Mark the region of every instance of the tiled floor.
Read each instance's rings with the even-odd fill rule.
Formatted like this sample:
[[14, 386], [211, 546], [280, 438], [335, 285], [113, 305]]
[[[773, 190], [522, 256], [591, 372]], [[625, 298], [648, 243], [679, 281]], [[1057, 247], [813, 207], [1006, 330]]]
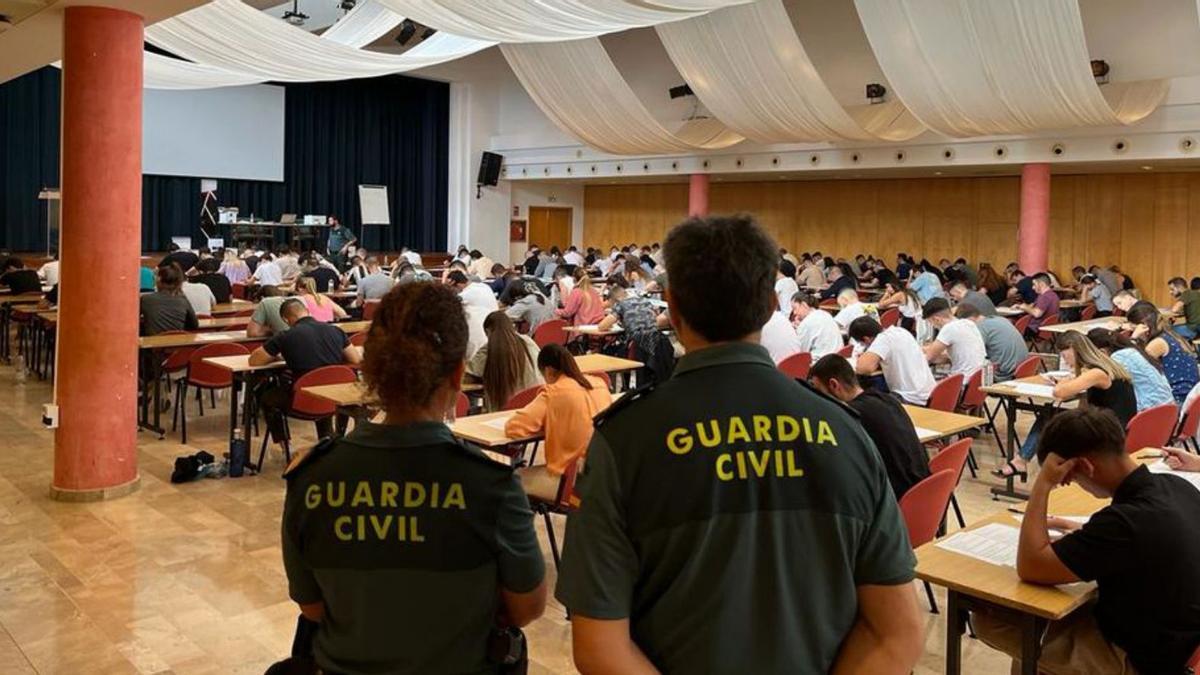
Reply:
[[[220, 399], [216, 411], [189, 418], [190, 449], [179, 445], [175, 435], [162, 442], [143, 434], [140, 448], [141, 490], [130, 496], [109, 502], [81, 505], [52, 502], [47, 496], [52, 466], [52, 434], [40, 427], [40, 406], [50, 398], [50, 386], [37, 381], [18, 382], [13, 368], [0, 365], [0, 673], [176, 673], [189, 675], [259, 673], [289, 650], [297, 610], [287, 598], [278, 542], [283, 483], [277, 476], [282, 459], [272, 455], [268, 475], [173, 485], [168, 481], [175, 457], [202, 449], [217, 454], [223, 450], [227, 419]], [[528, 628], [533, 674], [571, 673], [570, 628], [561, 607], [553, 603], [546, 616]], [[957, 493], [968, 521], [1005, 507], [988, 496], [988, 482], [965, 477]], [[945, 624], [940, 615], [926, 614], [927, 648], [916, 673], [942, 673]], [[1008, 661], [974, 640], [965, 640], [964, 672], [981, 675], [1008, 672]], [[975, 450], [986, 470], [995, 463], [996, 447], [984, 437]], [[554, 572], [539, 519], [547, 565]], [[310, 425], [296, 425], [296, 430], [311, 433]]]

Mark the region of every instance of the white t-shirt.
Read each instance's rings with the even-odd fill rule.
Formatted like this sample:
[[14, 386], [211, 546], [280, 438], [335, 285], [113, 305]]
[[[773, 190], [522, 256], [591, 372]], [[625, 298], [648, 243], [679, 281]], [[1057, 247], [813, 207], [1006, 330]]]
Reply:
[[975, 323], [967, 319], [957, 319], [951, 321], [941, 328], [936, 337], [936, 341], [946, 346], [951, 364], [951, 373], [963, 374], [964, 380], [976, 370], [984, 366], [986, 359], [986, 347], [981, 334]]
[[459, 293], [464, 305], [478, 307], [489, 313], [498, 310], [498, 302], [496, 297], [489, 286], [480, 282], [471, 282]]
[[195, 314], [202, 315], [211, 316], [213, 306], [216, 302], [215, 296], [207, 285], [198, 283], [184, 282], [181, 290], [191, 305]]
[[889, 389], [911, 404], [925, 405], [935, 385], [935, 380], [920, 346], [910, 333], [900, 327], [891, 327], [881, 332], [867, 349], [865, 353], [873, 353], [881, 359], [881, 369]]
[[879, 318], [875, 305], [859, 302], [855, 302], [841, 309], [834, 318], [836, 323], [844, 329], [848, 329], [851, 323], [855, 320], [863, 316], [870, 316], [878, 322]]
[[585, 264], [585, 259], [583, 255], [576, 251], [569, 251], [563, 255], [564, 264], [579, 266]]
[[254, 278], [262, 285], [278, 285], [282, 284], [282, 272], [279, 264], [275, 261], [267, 261], [259, 264], [255, 269]]
[[787, 277], [777, 278], [774, 288], [779, 302], [778, 312], [786, 317], [790, 317], [793, 297], [799, 292], [799, 287], [794, 279]]
[[776, 364], [793, 355], [802, 351], [799, 338], [788, 319], [778, 312], [773, 312], [769, 320], [763, 327], [761, 332], [760, 343], [769, 353]]
[[59, 282], [59, 275], [60, 261], [56, 260], [52, 260], [44, 264], [38, 272], [46, 285], [51, 286], [56, 286]]
[[403, 257], [411, 264], [418, 267], [422, 265], [422, 259], [419, 253], [410, 250], [402, 253]]
[[800, 342], [800, 350], [810, 352], [814, 361], [828, 354], [838, 352], [843, 346], [843, 338], [837, 323], [831, 314], [823, 310], [814, 309], [802, 320], [796, 328], [796, 332]]

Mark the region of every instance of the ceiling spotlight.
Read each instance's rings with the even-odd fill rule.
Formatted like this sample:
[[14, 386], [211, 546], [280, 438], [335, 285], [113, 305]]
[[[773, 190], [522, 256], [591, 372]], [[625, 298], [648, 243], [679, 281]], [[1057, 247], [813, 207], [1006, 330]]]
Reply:
[[690, 86], [686, 84], [676, 86], [669, 88], [669, 95], [672, 100], [694, 95], [694, 93]]
[[1108, 77], [1110, 70], [1110, 66], [1105, 60], [1099, 59], [1090, 60], [1091, 71], [1096, 82], [1100, 84], [1104, 84], [1108, 82]]
[[348, 12], [354, 9], [356, 5], [357, 0], [342, 0], [338, 3], [338, 7], [344, 12]]
[[416, 33], [416, 24], [410, 19], [405, 19], [400, 25], [400, 30], [395, 40], [399, 45], [403, 46], [412, 40]]
[[282, 17], [285, 21], [294, 26], [302, 26], [310, 17], [300, 11], [298, 6], [299, 0], [293, 0], [293, 5], [292, 9], [285, 12]]
[[866, 85], [865, 90], [866, 97], [871, 104], [883, 103], [887, 90], [884, 85], [877, 83], [870, 83]]

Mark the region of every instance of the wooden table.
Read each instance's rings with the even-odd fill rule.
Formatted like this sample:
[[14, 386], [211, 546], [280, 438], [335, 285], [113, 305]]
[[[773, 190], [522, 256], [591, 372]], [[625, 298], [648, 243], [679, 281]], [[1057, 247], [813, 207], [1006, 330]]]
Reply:
[[936, 410], [904, 403], [903, 407], [918, 430], [918, 438], [923, 443], [928, 443], [952, 436], [967, 430], [980, 427], [988, 422], [984, 418]]
[[588, 373], [617, 373], [635, 370], [644, 366], [643, 362], [601, 354], [586, 354], [574, 358], [581, 371]]
[[[1095, 583], [1081, 583], [1058, 586], [1044, 586], [1022, 582], [1014, 567], [993, 564], [938, 547], [935, 542], [929, 542], [915, 550], [917, 560], [916, 575], [918, 579], [947, 588], [947, 609], [946, 674], [951, 675], [961, 674], [961, 641], [969, 611], [977, 608], [1009, 616], [1022, 627], [1022, 673], [1036, 674], [1041, 648], [1041, 639], [1047, 622], [1062, 619], [1092, 600], [1096, 592]], [[1073, 484], [1051, 491], [1048, 514], [1064, 516], [1088, 516], [1105, 507], [1110, 502], [1093, 497], [1077, 485]], [[972, 530], [993, 523], [1020, 526], [1012, 513], [996, 513], [971, 524], [964, 530]]]
[[[1051, 381], [1039, 375], [1020, 379], [996, 383], [992, 385], [981, 387], [981, 391], [1000, 400], [1001, 407], [1005, 411], [1007, 424], [1006, 440], [1004, 452], [1006, 461], [1011, 461], [1018, 451], [1016, 428], [1016, 417], [1019, 409], [1037, 414], [1051, 412], [1065, 402], [1052, 396], [1022, 391], [1016, 388], [1017, 384], [1053, 386]], [[1027, 494], [1017, 491], [1014, 484], [1015, 475], [1005, 478], [1005, 487], [992, 487], [993, 498], [1004, 497], [1023, 500], [1028, 498]]]
[[[248, 444], [251, 437], [251, 392], [249, 384], [251, 373], [282, 369], [286, 367], [286, 362], [279, 360], [263, 365], [255, 366], [249, 365], [249, 355], [228, 356], [204, 358], [204, 362], [230, 372], [232, 376], [232, 384], [229, 396], [230, 400], [229, 441], [232, 443], [238, 424], [238, 393], [242, 393], [242, 419], [243, 437]], [[248, 450], [247, 465], [253, 467], [257, 473], [262, 468], [250, 462]], [[270, 433], [265, 429], [263, 433]]]
[[564, 328], [564, 331], [571, 334], [582, 335], [592, 337], [604, 337], [618, 335], [623, 333], [624, 329], [618, 324], [604, 331], [600, 330], [597, 325], [592, 325], [570, 326]]
[[198, 319], [198, 325], [201, 330], [211, 330], [231, 328], [244, 328], [249, 322], [249, 317], [235, 316], [223, 316], [212, 318], [202, 318]]
[[1122, 325], [1122, 319], [1115, 317], [1103, 317], [1089, 320], [1057, 324], [1043, 327], [1040, 330], [1052, 333], [1059, 334], [1073, 331], [1086, 334], [1090, 330], [1098, 327], [1112, 330], [1117, 329]]
[[231, 314], [247, 310], [251, 310], [256, 307], [256, 303], [239, 299], [234, 299], [228, 303], [220, 303], [212, 305], [212, 315], [215, 316], [226, 314]]

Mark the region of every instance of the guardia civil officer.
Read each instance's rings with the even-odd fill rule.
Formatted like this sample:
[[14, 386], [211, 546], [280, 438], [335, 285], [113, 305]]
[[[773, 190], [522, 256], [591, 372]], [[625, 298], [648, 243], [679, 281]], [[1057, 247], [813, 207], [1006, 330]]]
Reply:
[[289, 472], [282, 542], [290, 595], [308, 620], [318, 622], [312, 660], [291, 659], [288, 672], [319, 672], [347, 675], [418, 673], [496, 673], [487, 651], [494, 626], [523, 626], [542, 614], [545, 604], [544, 566], [527, 499], [511, 468], [488, 460], [478, 449], [455, 439], [442, 419], [455, 404], [463, 374], [468, 330], [460, 298], [442, 284], [414, 283], [396, 288], [381, 301], [366, 342], [363, 376], [387, 415], [382, 424], [362, 423], [344, 438], [321, 445]]
[[884, 468], [869, 438], [844, 407], [782, 374], [759, 343], [759, 331], [776, 305], [773, 290], [779, 248], [748, 215], [688, 220], [671, 231], [664, 246], [671, 322], [687, 352], [668, 381], [628, 397], [599, 418], [579, 485], [582, 507], [569, 518], [557, 596], [572, 613], [574, 661], [582, 673], [873, 673], [909, 673], [922, 651], [923, 632], [912, 584], [915, 560]]

